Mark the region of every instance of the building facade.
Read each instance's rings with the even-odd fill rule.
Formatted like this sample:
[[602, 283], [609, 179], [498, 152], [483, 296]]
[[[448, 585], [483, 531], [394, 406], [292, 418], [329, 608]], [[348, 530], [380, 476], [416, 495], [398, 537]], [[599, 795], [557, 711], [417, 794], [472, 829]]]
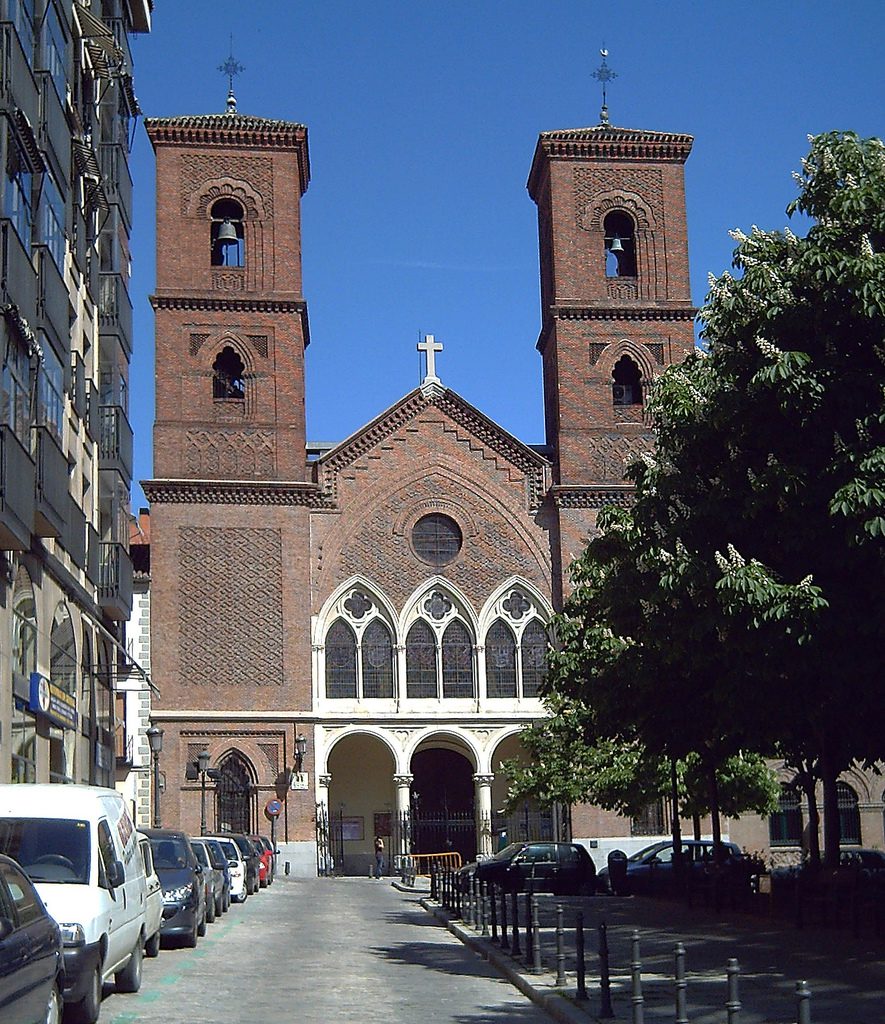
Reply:
[[0, 155], [4, 169], [0, 232], [2, 242], [0, 376], [0, 782], [70, 782], [115, 785], [114, 688], [124, 627], [131, 611], [132, 571], [128, 548], [132, 437], [127, 417], [128, 370], [132, 346], [132, 309], [128, 294], [132, 185], [128, 167], [129, 142], [139, 110], [133, 88], [130, 35], [150, 31], [149, 0], [93, 0], [92, 5], [66, 0], [4, 0], [0, 5]]
[[[154, 479], [144, 485], [151, 504], [151, 625], [155, 723], [164, 729], [162, 824], [269, 831], [265, 810], [280, 811], [273, 824], [295, 871], [365, 871], [377, 835], [396, 853], [457, 850], [467, 857], [490, 850], [501, 834], [553, 833], [564, 826], [527, 807], [508, 818], [501, 814], [507, 785], [501, 762], [522, 756], [520, 731], [539, 716], [547, 620], [561, 604], [568, 564], [584, 547], [603, 503], [629, 500], [624, 463], [652, 441], [642, 398], [654, 376], [693, 347], [682, 168], [691, 148], [690, 136], [600, 126], [540, 135], [528, 188], [538, 207], [543, 317], [539, 342], [544, 378], [546, 444], [533, 446], [516, 439], [447, 387], [436, 371], [437, 344], [426, 338], [427, 371], [422, 384], [352, 436], [331, 448], [308, 444], [304, 425], [305, 351], [310, 337], [301, 280], [300, 203], [311, 179], [305, 126], [242, 115], [232, 99], [225, 114], [150, 119], [145, 123], [157, 156], [156, 418]], [[194, 768], [203, 751], [219, 777], [209, 783]], [[575, 836], [601, 822], [575, 820]]]

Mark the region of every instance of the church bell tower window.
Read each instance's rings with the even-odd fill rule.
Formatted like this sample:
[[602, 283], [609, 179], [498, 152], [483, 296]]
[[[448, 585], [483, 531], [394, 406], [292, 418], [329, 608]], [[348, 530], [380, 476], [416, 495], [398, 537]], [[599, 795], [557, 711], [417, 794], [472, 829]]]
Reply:
[[612, 375], [613, 380], [612, 389], [614, 406], [642, 405], [643, 401], [640, 369], [630, 357], [625, 355], [621, 357], [615, 365]]
[[244, 377], [245, 367], [241, 358], [231, 346], [225, 346], [219, 354], [213, 364], [213, 398], [220, 400], [236, 400], [243, 401], [245, 397], [245, 386]]
[[635, 235], [634, 223], [627, 213], [613, 211], [606, 216], [604, 222], [604, 236], [606, 277], [635, 278], [637, 274]]
[[236, 267], [245, 267], [244, 213], [240, 204], [231, 199], [220, 199], [214, 203], [211, 209], [211, 227], [210, 232], [211, 262], [212, 266]]

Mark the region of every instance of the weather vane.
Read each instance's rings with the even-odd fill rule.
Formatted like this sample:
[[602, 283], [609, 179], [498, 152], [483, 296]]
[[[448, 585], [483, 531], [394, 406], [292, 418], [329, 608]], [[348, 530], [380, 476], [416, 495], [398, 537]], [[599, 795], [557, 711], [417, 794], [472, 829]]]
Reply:
[[600, 53], [602, 58], [602, 62], [599, 68], [592, 73], [592, 77], [601, 83], [602, 87], [602, 105], [600, 117], [602, 125], [607, 125], [609, 121], [607, 103], [607, 83], [618, 77], [617, 73], [608, 67], [606, 62], [609, 52], [606, 48], [601, 48]]
[[229, 90], [227, 100], [227, 111], [230, 113], [236, 113], [236, 99], [233, 90], [233, 80], [236, 75], [245, 71], [245, 67], [235, 60], [233, 53], [232, 33], [230, 39], [230, 55], [224, 63], [218, 66], [218, 70], [228, 76], [229, 86]]

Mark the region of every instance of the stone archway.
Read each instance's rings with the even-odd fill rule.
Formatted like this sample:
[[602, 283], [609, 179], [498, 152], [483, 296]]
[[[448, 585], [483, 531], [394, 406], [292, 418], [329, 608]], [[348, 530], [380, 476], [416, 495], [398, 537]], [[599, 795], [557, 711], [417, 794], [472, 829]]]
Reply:
[[509, 842], [536, 840], [570, 840], [567, 815], [558, 808], [540, 808], [535, 801], [523, 801], [518, 808], [505, 812], [504, 808], [510, 781], [501, 766], [504, 761], [527, 761], [529, 756], [518, 732], [503, 738], [496, 747], [491, 761], [494, 777], [492, 788], [492, 827], [494, 848], [498, 849]]
[[432, 737], [420, 745], [411, 758], [412, 788], [411, 797], [412, 853], [436, 853], [459, 852], [464, 863], [475, 860], [477, 852], [477, 838], [474, 776], [475, 768], [469, 756], [452, 741]]

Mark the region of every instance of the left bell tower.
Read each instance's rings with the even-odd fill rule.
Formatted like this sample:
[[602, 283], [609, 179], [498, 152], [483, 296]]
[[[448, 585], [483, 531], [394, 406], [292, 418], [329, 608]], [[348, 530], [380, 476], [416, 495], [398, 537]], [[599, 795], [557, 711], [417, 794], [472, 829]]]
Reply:
[[305, 125], [242, 115], [234, 108], [224, 114], [148, 119], [145, 126], [156, 154], [157, 206], [157, 289], [152, 299], [156, 320], [156, 416], [154, 430], [154, 475], [161, 479], [304, 481], [305, 475], [304, 351], [309, 340], [306, 304], [302, 295], [300, 201], [309, 183], [307, 131]]

